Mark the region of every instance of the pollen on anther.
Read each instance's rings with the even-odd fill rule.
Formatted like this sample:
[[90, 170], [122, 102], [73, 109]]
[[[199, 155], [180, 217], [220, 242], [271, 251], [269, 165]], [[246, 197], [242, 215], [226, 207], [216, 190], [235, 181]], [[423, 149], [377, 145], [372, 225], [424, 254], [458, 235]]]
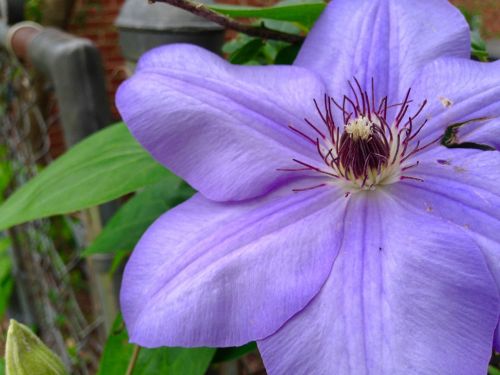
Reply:
[[372, 134], [372, 122], [369, 118], [364, 116], [359, 117], [350, 121], [345, 125], [345, 131], [355, 140], [368, 140]]

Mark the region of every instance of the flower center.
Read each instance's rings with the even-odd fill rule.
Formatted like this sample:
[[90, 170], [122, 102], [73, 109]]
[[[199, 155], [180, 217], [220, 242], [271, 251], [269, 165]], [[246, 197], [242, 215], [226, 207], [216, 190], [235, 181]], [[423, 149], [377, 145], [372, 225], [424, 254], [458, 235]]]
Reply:
[[368, 141], [371, 136], [372, 136], [373, 132], [372, 128], [374, 124], [366, 116], [361, 116], [356, 119], [349, 121], [349, 123], [345, 125], [345, 132], [352, 140], [357, 141], [359, 140], [364, 141]]
[[[439, 140], [439, 138], [423, 145], [416, 138], [428, 120], [418, 120], [426, 104], [427, 100], [415, 107], [417, 109], [412, 113], [413, 102], [410, 98], [410, 89], [401, 103], [389, 104], [387, 95], [376, 104], [374, 84], [372, 79], [371, 96], [362, 88], [358, 81], [354, 78], [355, 86], [350, 82], [351, 95], [343, 95], [342, 105], [330, 96], [325, 95], [322, 109], [316, 100], [312, 101], [323, 123], [318, 126], [308, 119], [304, 119], [312, 133], [289, 126], [291, 130], [312, 144], [320, 157], [319, 164], [310, 164], [297, 159], [292, 160], [301, 167], [284, 169], [280, 171], [313, 171], [329, 177], [330, 181], [344, 185], [348, 191], [354, 189], [373, 190], [376, 186], [390, 184], [405, 179], [421, 180], [408, 174], [408, 171], [419, 164], [413, 159], [417, 153]], [[315, 186], [299, 190], [307, 190], [328, 185], [328, 182]]]
[[371, 174], [379, 172], [388, 162], [390, 154], [390, 146], [383, 134], [383, 130], [379, 120], [375, 118], [372, 120], [362, 115], [354, 120], [350, 120], [344, 127], [344, 131], [339, 141], [340, 145], [337, 155], [339, 160], [338, 165], [342, 170], [341, 175], [346, 175], [351, 179], [362, 179], [367, 175], [367, 171], [374, 170]]

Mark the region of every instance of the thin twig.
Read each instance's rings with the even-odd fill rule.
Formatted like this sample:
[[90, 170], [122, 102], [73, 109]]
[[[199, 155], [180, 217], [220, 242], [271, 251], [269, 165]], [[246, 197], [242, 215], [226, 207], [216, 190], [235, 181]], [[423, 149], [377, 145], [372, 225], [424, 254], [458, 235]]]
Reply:
[[218, 24], [226, 28], [230, 29], [249, 35], [266, 39], [280, 40], [294, 44], [300, 43], [304, 40], [303, 36], [273, 30], [263, 27], [259, 27], [241, 23], [229, 17], [213, 11], [203, 4], [189, 0], [147, 0], [152, 4], [156, 2], [169, 4], [176, 7], [183, 9], [208, 20]]
[[136, 364], [141, 347], [135, 344], [134, 349], [125, 375], [132, 375], [134, 369]]

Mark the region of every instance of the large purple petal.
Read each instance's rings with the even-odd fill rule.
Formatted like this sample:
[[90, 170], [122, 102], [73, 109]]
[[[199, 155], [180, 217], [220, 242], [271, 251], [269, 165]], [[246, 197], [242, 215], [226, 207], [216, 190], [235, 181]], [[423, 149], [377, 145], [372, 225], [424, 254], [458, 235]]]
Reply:
[[434, 61], [425, 67], [414, 88], [414, 98], [418, 103], [427, 100], [427, 105], [422, 115], [430, 120], [421, 132], [422, 139], [434, 139], [442, 135], [448, 126], [461, 123], [465, 123], [457, 131], [455, 135], [455, 143], [476, 142], [499, 148], [500, 144], [500, 61], [492, 63], [483, 63], [464, 59], [447, 58]]
[[470, 41], [468, 24], [458, 10], [445, 0], [333, 0], [319, 19], [306, 40], [294, 65], [306, 67], [320, 74], [327, 83], [330, 94], [335, 97], [350, 93], [346, 83], [355, 76], [368, 91], [371, 86], [371, 79], [374, 78], [376, 93], [379, 100], [387, 95], [391, 103], [401, 100], [423, 66], [434, 59], [444, 56], [470, 57]]
[[[430, 374], [455, 375], [486, 374], [491, 351], [491, 344], [499, 310], [498, 294], [480, 250], [464, 230], [428, 214], [425, 210], [418, 211], [384, 193], [352, 196], [345, 224], [346, 228], [343, 245], [335, 261], [331, 276], [313, 301], [276, 333], [258, 344], [269, 375], [297, 374], [340, 375]], [[408, 195], [404, 201], [416, 199]]]
[[289, 125], [299, 129], [307, 127], [304, 118], [318, 122], [313, 100], [324, 97], [324, 87], [314, 74], [300, 67], [281, 66], [265, 67], [236, 66], [201, 48], [187, 45], [172, 45], [152, 50], [141, 59], [137, 72], [119, 88], [116, 100], [119, 110], [132, 133], [147, 150], [159, 161], [186, 180], [208, 198], [215, 200], [238, 200], [255, 197], [268, 192], [288, 179], [290, 175], [277, 172], [277, 168], [289, 167], [294, 157], [310, 163], [309, 156], [315, 156], [315, 150], [304, 137], [291, 130]]
[[[498, 290], [500, 290], [500, 183], [500, 154], [496, 152], [486, 152], [474, 150], [448, 149], [442, 147], [436, 151], [428, 153], [413, 175], [425, 181], [423, 182], [408, 182], [388, 188], [390, 192], [401, 199], [409, 196], [413, 197], [409, 201], [417, 209], [451, 222], [466, 230], [469, 236], [473, 238], [480, 248], [487, 263], [491, 274], [496, 281]], [[498, 338], [496, 344], [497, 348], [499, 344]]]
[[316, 295], [328, 276], [342, 238], [344, 209], [348, 201], [341, 192], [333, 189], [318, 189], [296, 193], [280, 190], [268, 197], [242, 203], [219, 203], [210, 201], [199, 195], [165, 214], [150, 227], [137, 246], [125, 270], [121, 295], [122, 312], [132, 341], [146, 347], [167, 346], [232, 346], [263, 338], [273, 333]]

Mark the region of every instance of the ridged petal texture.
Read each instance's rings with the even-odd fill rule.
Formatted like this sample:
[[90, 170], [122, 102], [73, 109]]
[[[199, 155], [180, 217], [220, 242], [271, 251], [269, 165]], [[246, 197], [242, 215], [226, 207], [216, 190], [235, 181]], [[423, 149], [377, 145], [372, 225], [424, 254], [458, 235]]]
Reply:
[[471, 62], [469, 29], [461, 13], [446, 0], [332, 0], [307, 38], [293, 66], [235, 66], [196, 46], [171, 45], [148, 52], [140, 61], [136, 73], [119, 90], [116, 103], [131, 132], [154, 157], [200, 191], [195, 197], [164, 214], [145, 233], [126, 266], [121, 294], [122, 311], [132, 341], [143, 346], [235, 346], [257, 339], [269, 375], [414, 375], [485, 375], [493, 343], [499, 345], [500, 233], [500, 155], [497, 151], [447, 149], [438, 142], [411, 157], [411, 179], [365, 191], [346, 191], [335, 178], [301, 169], [293, 159], [317, 166], [318, 153], [306, 136], [315, 130], [305, 123], [323, 124], [314, 103], [329, 95], [338, 100], [353, 93], [349, 83], [355, 79], [368, 93], [378, 103], [387, 95], [391, 120], [410, 87], [412, 107], [428, 102], [418, 117], [428, 121], [413, 143], [418, 145], [442, 137], [446, 129], [453, 125], [452, 140], [456, 143], [475, 142], [492, 149], [500, 147], [500, 64]]
[[342, 192], [325, 190], [320, 194], [314, 191], [295, 194], [285, 190], [251, 202], [227, 204], [212, 202], [199, 195], [168, 212], [151, 226], [137, 246], [125, 270], [121, 295], [122, 311], [132, 341], [144, 346], [234, 346], [265, 337], [273, 333], [313, 298], [328, 277], [342, 238], [344, 213], [347, 203]]

